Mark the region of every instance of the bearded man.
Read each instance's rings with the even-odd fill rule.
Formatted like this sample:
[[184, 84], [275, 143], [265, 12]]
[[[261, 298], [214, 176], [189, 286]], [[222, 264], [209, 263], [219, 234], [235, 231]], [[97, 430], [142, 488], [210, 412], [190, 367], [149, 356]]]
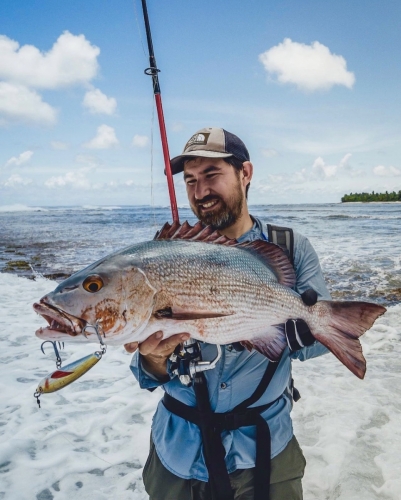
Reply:
[[[159, 403], [152, 425], [150, 453], [143, 472], [144, 485], [151, 500], [262, 500], [301, 500], [305, 458], [294, 435], [290, 413], [293, 403], [293, 390], [291, 374], [291, 361], [296, 358], [302, 361], [324, 354], [328, 350], [313, 338], [306, 324], [300, 319], [287, 320], [285, 327], [288, 345], [278, 363], [273, 363], [255, 350], [248, 351], [240, 343], [222, 346], [222, 355], [215, 368], [205, 373], [208, 391], [207, 396], [210, 413], [200, 411], [200, 396], [194, 392], [194, 386], [184, 386], [172, 371], [171, 356], [177, 345], [188, 340], [189, 335], [181, 332], [163, 341], [163, 332], [157, 332], [139, 345], [135, 343], [125, 345], [127, 350], [134, 353], [131, 368], [141, 387], [150, 391], [162, 386], [166, 394], [164, 400]], [[171, 160], [173, 174], [183, 172], [189, 203], [195, 215], [206, 225], [210, 225], [229, 238], [234, 238], [240, 243], [259, 239], [268, 241], [268, 232], [261, 220], [248, 214], [247, 195], [253, 172], [248, 151], [243, 142], [233, 134], [221, 128], [204, 128], [195, 133], [188, 141], [182, 154]], [[298, 233], [293, 234], [293, 263], [297, 280], [294, 288], [310, 306], [318, 299], [330, 300], [316, 253], [307, 239]], [[200, 342], [202, 359], [207, 362], [215, 357], [216, 346]], [[267, 453], [267, 461], [261, 457]]]

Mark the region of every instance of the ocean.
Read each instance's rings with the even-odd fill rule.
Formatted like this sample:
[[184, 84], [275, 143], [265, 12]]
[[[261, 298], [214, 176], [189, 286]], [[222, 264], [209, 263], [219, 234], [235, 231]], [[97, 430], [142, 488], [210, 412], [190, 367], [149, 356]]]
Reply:
[[[369, 299], [385, 304], [395, 304], [401, 300], [401, 255], [399, 251], [401, 240], [401, 203], [350, 203], [349, 204], [271, 205], [250, 207], [252, 214], [277, 225], [292, 227], [308, 237], [318, 253], [325, 276], [334, 298], [343, 299]], [[60, 280], [88, 264], [113, 251], [133, 243], [152, 238], [163, 223], [171, 219], [170, 209], [146, 207], [42, 207], [2, 206], [0, 210], [0, 272], [10, 272], [30, 278], [40, 275]], [[180, 208], [180, 218], [193, 224], [196, 220], [189, 208]]]
[[[141, 500], [147, 499], [141, 479], [141, 471], [147, 455], [151, 417], [162, 392], [141, 391], [129, 370], [130, 355], [121, 348], [109, 348], [103, 359], [85, 376], [59, 392], [42, 396], [42, 409], [38, 408], [33, 395], [38, 382], [56, 367], [51, 345], [43, 355], [34, 331], [44, 323], [32, 310], [32, 303], [56, 286], [59, 281], [97, 259], [127, 245], [151, 238], [166, 220], [171, 221], [170, 209], [161, 207], [87, 206], [77, 207], [0, 206], [0, 416], [0, 499], [20, 500], [77, 499], [103, 500], [111, 498]], [[365, 379], [360, 382], [331, 355], [302, 363], [294, 362], [294, 378], [303, 398], [293, 408], [294, 429], [308, 462], [304, 483], [305, 500], [401, 499], [401, 435], [399, 431], [401, 414], [401, 203], [353, 203], [346, 204], [268, 205], [251, 207], [252, 214], [277, 225], [290, 226], [308, 237], [316, 250], [330, 291], [336, 300], [368, 300], [385, 305], [389, 311], [361, 338], [368, 369]], [[90, 345], [68, 344], [61, 352], [64, 365], [88, 354], [94, 350]], [[196, 222], [189, 208], [181, 207], [181, 221]]]

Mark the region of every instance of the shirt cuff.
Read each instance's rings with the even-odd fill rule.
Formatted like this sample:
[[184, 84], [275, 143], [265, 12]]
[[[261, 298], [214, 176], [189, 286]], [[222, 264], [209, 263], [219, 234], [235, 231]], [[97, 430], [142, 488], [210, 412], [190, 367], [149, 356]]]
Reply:
[[290, 359], [298, 359], [302, 361], [320, 356], [330, 352], [327, 348], [317, 341], [316, 341], [311, 345], [290, 353]]
[[166, 375], [163, 379], [158, 378], [144, 369], [141, 360], [141, 356], [137, 350], [131, 360], [130, 369], [135, 377], [138, 381], [141, 388], [151, 390], [156, 388], [166, 383], [170, 380], [170, 375]]

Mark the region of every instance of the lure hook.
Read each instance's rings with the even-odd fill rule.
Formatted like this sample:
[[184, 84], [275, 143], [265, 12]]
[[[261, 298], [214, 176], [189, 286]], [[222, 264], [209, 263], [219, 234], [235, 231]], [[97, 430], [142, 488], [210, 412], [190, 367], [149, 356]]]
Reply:
[[[56, 357], [56, 367], [59, 369], [61, 366], [62, 361], [60, 356], [59, 351], [57, 348], [57, 342], [55, 341], [45, 340], [41, 345], [41, 349], [44, 355], [45, 353], [44, 348], [44, 344], [48, 343], [48, 342], [52, 344]], [[59, 349], [64, 348], [64, 342], [61, 343], [59, 342], [58, 341]]]
[[86, 331], [88, 328], [92, 328], [94, 329], [100, 343], [102, 347], [104, 344], [101, 334], [102, 333], [103, 333], [103, 337], [105, 337], [105, 335], [102, 329], [101, 324], [101, 319], [94, 324], [89, 324], [89, 323], [85, 325], [82, 331], [82, 332], [86, 338]]

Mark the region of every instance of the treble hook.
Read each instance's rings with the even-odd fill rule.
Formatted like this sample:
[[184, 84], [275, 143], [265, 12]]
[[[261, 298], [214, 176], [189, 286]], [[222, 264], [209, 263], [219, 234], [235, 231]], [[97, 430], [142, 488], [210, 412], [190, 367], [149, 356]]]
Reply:
[[82, 332], [86, 338], [86, 331], [89, 327], [94, 329], [100, 343], [102, 347], [104, 344], [101, 334], [103, 334], [103, 337], [105, 337], [101, 324], [102, 320], [99, 320], [94, 324], [87, 323], [84, 327], [82, 331]]
[[[45, 340], [41, 345], [41, 349], [43, 353], [44, 354], [45, 354], [43, 346], [48, 342], [52, 344], [56, 357], [56, 367], [59, 369], [61, 366], [62, 361], [58, 350], [57, 347], [57, 342], [55, 341]], [[64, 348], [64, 342], [61, 343], [59, 342], [58, 341], [59, 349]]]

